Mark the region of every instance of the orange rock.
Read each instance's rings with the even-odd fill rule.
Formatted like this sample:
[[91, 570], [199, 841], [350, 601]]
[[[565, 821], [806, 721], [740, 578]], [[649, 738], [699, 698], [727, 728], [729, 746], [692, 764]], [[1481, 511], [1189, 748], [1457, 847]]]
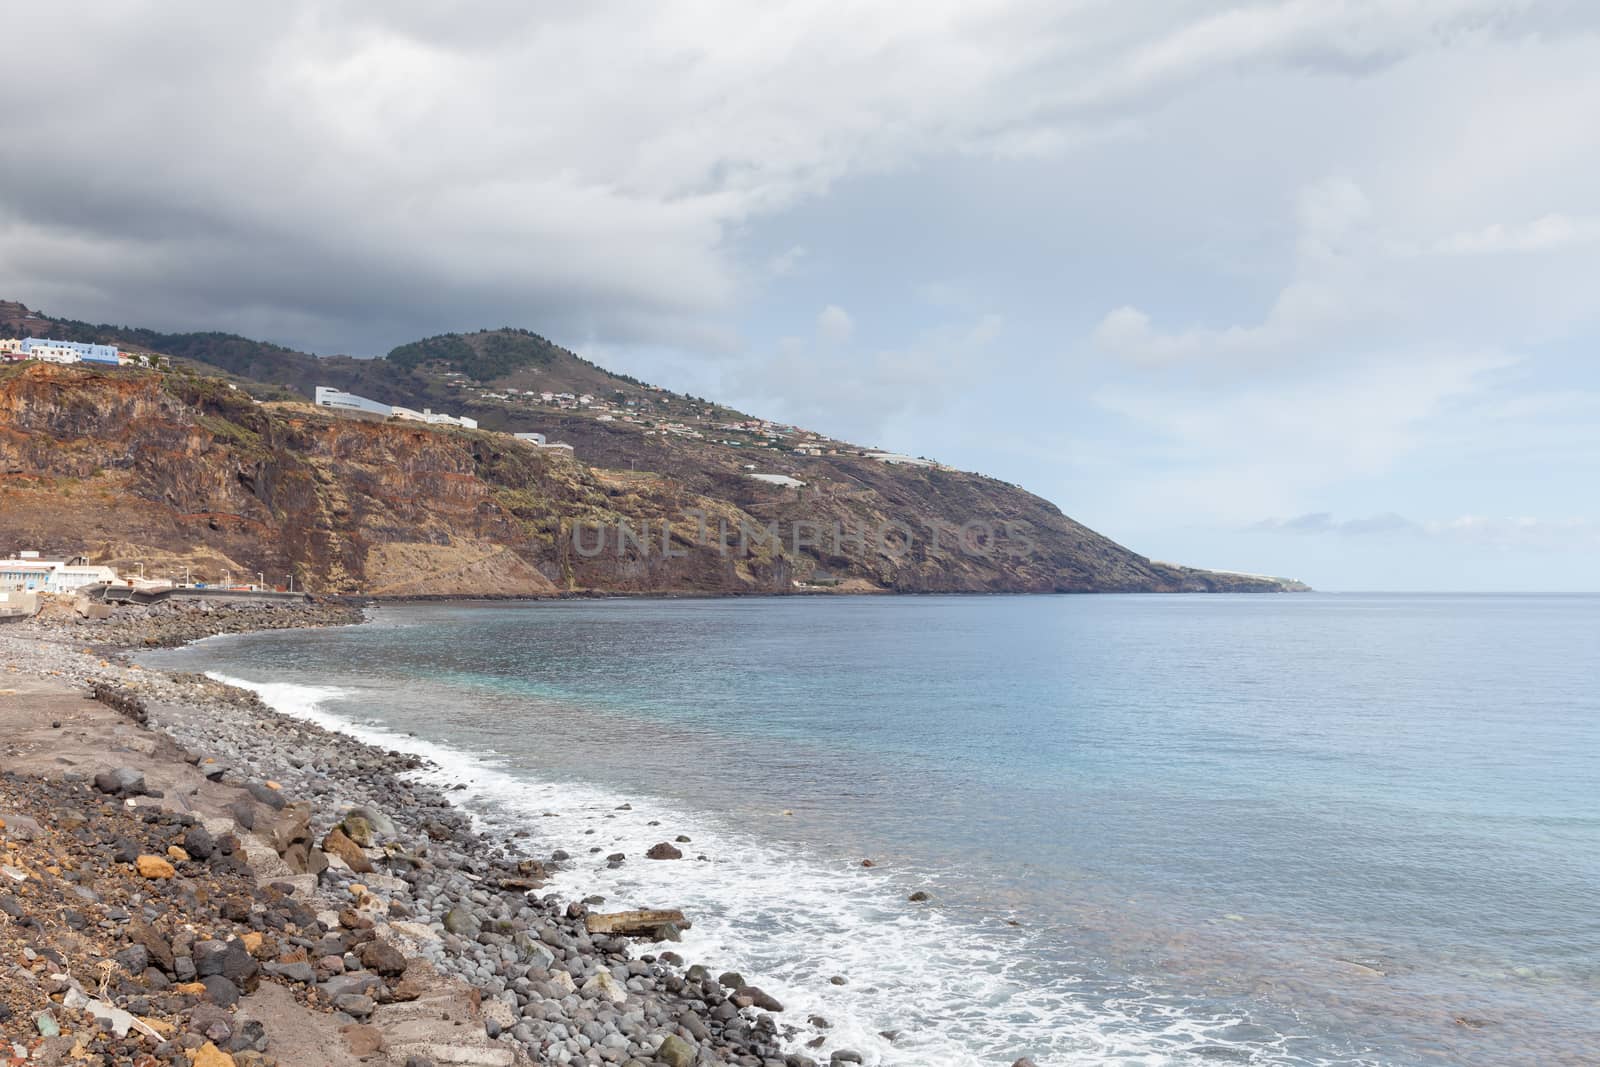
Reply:
[[235, 1067], [236, 1062], [231, 1055], [218, 1049], [213, 1043], [208, 1041], [195, 1052], [193, 1062], [193, 1067]]
[[178, 984], [173, 987], [175, 991], [182, 995], [191, 996], [201, 996], [205, 995], [207, 991], [205, 985], [199, 982], [194, 982], [190, 983], [182, 983]]
[[243, 934], [239, 939], [246, 949], [254, 956], [261, 951], [265, 936], [259, 931], [251, 931]]
[[167, 855], [173, 862], [188, 862], [191, 858], [185, 850], [178, 846], [168, 846]]
[[264, 782], [265, 787], [274, 791], [280, 791], [282, 788], [281, 784], [272, 780], [268, 780]]
[[136, 867], [139, 874], [143, 877], [149, 879], [170, 879], [176, 876], [176, 871], [170, 862], [160, 857], [151, 855], [142, 855], [136, 858]]

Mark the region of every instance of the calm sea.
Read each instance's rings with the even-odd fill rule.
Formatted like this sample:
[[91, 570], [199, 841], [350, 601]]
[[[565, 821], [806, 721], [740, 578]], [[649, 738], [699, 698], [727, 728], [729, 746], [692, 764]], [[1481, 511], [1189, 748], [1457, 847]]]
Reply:
[[[364, 627], [219, 638], [148, 660], [243, 681], [283, 710], [431, 756], [491, 830], [525, 830], [576, 858], [556, 887], [623, 905], [682, 907], [696, 922], [682, 949], [689, 959], [739, 970], [785, 1001], [800, 1037], [861, 1051], [870, 1065], [1006, 1064], [1026, 1054], [1041, 1064], [1592, 1064], [1600, 1061], [1600, 597], [1317, 595], [1282, 596], [922, 597], [607, 601], [384, 607]], [[693, 838], [680, 862], [644, 861], [645, 848], [683, 833]], [[619, 850], [630, 859], [612, 871], [603, 856]]]

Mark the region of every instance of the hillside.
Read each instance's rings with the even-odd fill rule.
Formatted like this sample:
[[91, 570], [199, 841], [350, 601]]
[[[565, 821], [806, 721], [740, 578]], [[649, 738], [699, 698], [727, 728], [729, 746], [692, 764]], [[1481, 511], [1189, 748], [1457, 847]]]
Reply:
[[[509, 330], [426, 339], [381, 359], [320, 358], [221, 334], [171, 335], [37, 319], [27, 331], [115, 343], [170, 354], [179, 364], [173, 373], [17, 364], [0, 368], [0, 551], [29, 546], [168, 575], [294, 577], [311, 590], [384, 594], [550, 594], [574, 591], [735, 593], [809, 591], [1275, 591], [1297, 586], [1278, 580], [1155, 564], [1076, 523], [1038, 496], [978, 474], [885, 461], [861, 449], [611, 374], [536, 335]], [[341, 416], [290, 398], [318, 384], [337, 386], [385, 401], [474, 415], [479, 431]], [[536, 430], [575, 445], [576, 459], [515, 440], [498, 430]], [[539, 392], [595, 393], [591, 406], [542, 401]], [[0, 334], [17, 328], [15, 305], [0, 305]], [[794, 478], [799, 488], [759, 481], [753, 474]]]

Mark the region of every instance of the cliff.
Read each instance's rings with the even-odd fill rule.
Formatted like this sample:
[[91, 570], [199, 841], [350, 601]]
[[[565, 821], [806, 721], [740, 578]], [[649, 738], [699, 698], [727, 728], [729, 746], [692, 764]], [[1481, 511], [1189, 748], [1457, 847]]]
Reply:
[[585, 450], [598, 467], [523, 444], [505, 434], [342, 417], [296, 402], [263, 402], [213, 376], [21, 364], [0, 368], [0, 546], [77, 555], [155, 576], [285, 580], [315, 591], [407, 595], [552, 594], [571, 591], [734, 593], [817, 591], [1269, 591], [1295, 587], [1276, 579], [1202, 571], [1152, 562], [1076, 523], [1039, 497], [982, 476], [936, 468], [905, 468], [849, 455], [816, 462], [803, 490], [767, 485], [661, 439], [593, 423]]

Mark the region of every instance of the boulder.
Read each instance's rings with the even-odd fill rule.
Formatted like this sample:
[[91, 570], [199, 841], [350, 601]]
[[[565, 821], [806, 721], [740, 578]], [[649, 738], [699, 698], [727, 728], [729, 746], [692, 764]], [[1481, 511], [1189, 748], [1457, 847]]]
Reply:
[[236, 1067], [236, 1062], [232, 1056], [218, 1048], [213, 1042], [207, 1040], [195, 1053], [192, 1061], [193, 1067]]
[[135, 863], [138, 874], [146, 879], [159, 880], [171, 879], [175, 877], [176, 871], [172, 864], [167, 859], [152, 855], [141, 855], [136, 858]]
[[345, 816], [337, 828], [362, 848], [372, 847], [375, 840], [375, 831], [369, 820], [363, 815], [353, 811]]
[[373, 865], [358, 843], [336, 826], [326, 836], [321, 846], [325, 852], [338, 857], [342, 861], [356, 874], [370, 874], [375, 872]]
[[369, 969], [381, 975], [390, 977], [402, 975], [407, 968], [408, 962], [404, 955], [395, 947], [387, 942], [374, 940], [361, 947], [360, 956], [362, 964]]
[[189, 829], [184, 836], [182, 846], [185, 852], [194, 859], [204, 861], [210, 859], [216, 851], [216, 844], [214, 838], [204, 826], [197, 824]]
[[651, 847], [646, 853], [646, 858], [654, 860], [672, 860], [681, 859], [683, 855], [682, 851], [670, 843], [662, 842]]
[[481, 929], [479, 921], [469, 909], [458, 905], [445, 913], [442, 920], [442, 924], [449, 933], [464, 937], [476, 937]]
[[97, 791], [106, 794], [121, 797], [129, 797], [145, 795], [147, 791], [145, 779], [142, 773], [132, 768], [123, 767], [98, 772], [94, 778], [94, 785]]
[[697, 1052], [693, 1045], [676, 1034], [669, 1034], [656, 1051], [656, 1058], [668, 1067], [691, 1067], [696, 1062]]
[[595, 972], [579, 989], [580, 993], [594, 999], [603, 998], [619, 1005], [627, 1000], [627, 993], [610, 973], [602, 967]]
[[773, 997], [757, 987], [747, 986], [737, 990], [734, 995], [735, 1002], [742, 1007], [755, 1007], [768, 1012], [779, 1013], [784, 1010], [783, 1005]]
[[338, 1010], [358, 1020], [367, 1019], [377, 1007], [372, 998], [362, 994], [346, 993], [333, 998], [333, 1006]]

